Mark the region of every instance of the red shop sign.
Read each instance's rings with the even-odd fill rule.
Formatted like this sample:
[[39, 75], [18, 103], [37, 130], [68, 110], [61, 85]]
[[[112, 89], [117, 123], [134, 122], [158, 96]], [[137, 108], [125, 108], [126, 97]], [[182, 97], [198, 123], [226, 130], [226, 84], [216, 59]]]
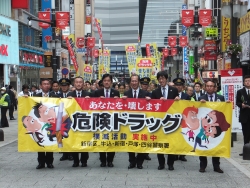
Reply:
[[186, 10], [182, 10], [182, 25], [186, 26], [187, 27], [191, 26], [194, 22], [194, 15], [193, 10], [189, 10], [187, 8]]
[[216, 50], [217, 48], [215, 40], [204, 40], [204, 49], [207, 50]]
[[210, 9], [200, 9], [199, 12], [199, 23], [203, 26], [207, 26], [211, 24], [212, 12], [212, 10]]
[[217, 53], [214, 51], [205, 51], [204, 55], [204, 59], [207, 60], [217, 60]]

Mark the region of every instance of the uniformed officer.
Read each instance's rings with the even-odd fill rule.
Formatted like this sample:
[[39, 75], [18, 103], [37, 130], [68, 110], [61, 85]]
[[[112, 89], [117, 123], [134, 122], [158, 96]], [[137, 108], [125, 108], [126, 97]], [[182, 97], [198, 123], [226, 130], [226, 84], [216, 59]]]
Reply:
[[[148, 92], [149, 85], [149, 84], [151, 80], [149, 77], [144, 77], [140, 79], [141, 89], [149, 93], [148, 94], [149, 97], [151, 97], [151, 93]], [[143, 159], [147, 160], [151, 160], [151, 158], [150, 158], [148, 153], [146, 153], [144, 154], [145, 158]]]
[[[59, 84], [61, 89], [61, 92], [57, 95], [61, 98], [67, 98], [70, 91], [69, 91], [71, 83], [71, 81], [67, 78], [63, 78], [59, 80]], [[60, 161], [68, 160], [72, 161], [73, 159], [72, 153], [68, 152], [63, 152], [63, 154], [61, 158], [60, 157]]]

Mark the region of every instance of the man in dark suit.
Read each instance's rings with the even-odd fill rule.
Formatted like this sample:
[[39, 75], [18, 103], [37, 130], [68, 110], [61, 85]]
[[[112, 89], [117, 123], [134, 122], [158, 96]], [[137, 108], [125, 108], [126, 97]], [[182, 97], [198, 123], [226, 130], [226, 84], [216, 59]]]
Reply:
[[[113, 81], [112, 75], [108, 74], [104, 74], [102, 78], [102, 83], [104, 88], [102, 89], [96, 90], [94, 93], [94, 97], [107, 98], [120, 98], [120, 92], [112, 88], [112, 79]], [[100, 155], [101, 167], [106, 167], [106, 162], [108, 163], [108, 167], [113, 167], [113, 159], [115, 155], [115, 152], [101, 152], [99, 153]]]
[[[149, 77], [145, 77], [140, 79], [141, 89], [145, 91], [146, 92], [148, 92], [148, 95], [150, 98], [152, 94], [152, 93], [149, 92], [148, 91], [149, 84], [151, 80]], [[144, 157], [146, 157], [143, 159], [147, 160], [151, 160], [150, 156], [149, 158], [149, 153], [145, 153]]]
[[[148, 92], [143, 90], [139, 88], [139, 81], [140, 79], [138, 75], [132, 75], [130, 81], [130, 83], [131, 89], [125, 92], [123, 97], [122, 97], [123, 99], [130, 98], [146, 98], [150, 99], [149, 94]], [[142, 166], [145, 156], [145, 154], [143, 153], [138, 153], [136, 157], [134, 152], [129, 152], [129, 159], [130, 165], [128, 166], [128, 170], [129, 169], [136, 167], [136, 164], [138, 169], [142, 169], [144, 167]]]
[[53, 81], [52, 84], [52, 89], [51, 87], [52, 91], [50, 92], [56, 94], [54, 95], [58, 95], [62, 92], [59, 91], [60, 87], [59, 86], [59, 82], [57, 81]]
[[193, 99], [194, 97], [195, 101], [200, 101], [198, 100], [200, 96], [201, 98], [202, 94], [203, 96], [204, 94], [201, 89], [202, 88], [202, 84], [198, 82], [197, 81], [194, 85], [194, 90]]
[[[181, 99], [182, 100], [191, 100], [190, 96], [187, 94], [183, 92], [184, 87], [185, 83], [185, 80], [182, 78], [176, 78], [173, 80], [174, 86], [178, 91], [180, 100]], [[176, 159], [177, 161], [178, 159], [182, 161], [185, 161], [186, 163], [187, 159], [185, 157], [185, 155], [179, 155], [179, 158], [178, 156], [177, 154]]]
[[[59, 80], [59, 83], [61, 90], [62, 91], [58, 94], [57, 95], [61, 98], [67, 98], [69, 93], [70, 93], [69, 90], [71, 83], [71, 81], [70, 80], [66, 78], [63, 78]], [[73, 159], [72, 153], [70, 152], [63, 152], [63, 154], [61, 158], [60, 157], [60, 161], [68, 160], [72, 161]]]
[[[237, 91], [236, 100], [236, 104], [240, 109], [239, 122], [241, 123], [242, 127], [242, 131], [243, 135], [244, 145], [248, 143], [249, 143], [250, 139], [250, 75], [246, 75], [244, 78], [244, 87], [241, 89]], [[243, 156], [242, 152], [240, 155], [241, 156]]]
[[[216, 93], [215, 92], [216, 83], [214, 81], [210, 80], [208, 81], [207, 81], [205, 85], [206, 93], [206, 94], [199, 97], [199, 101], [204, 102], [208, 101], [213, 102], [218, 102], [225, 101], [224, 96], [220, 95], [219, 95]], [[223, 173], [223, 170], [220, 169], [220, 157], [212, 157], [212, 160], [214, 171], [219, 173]], [[207, 157], [205, 156], [201, 156], [199, 157], [200, 161], [200, 168], [199, 172], [204, 173], [207, 166]]]
[[[171, 86], [168, 86], [167, 82], [168, 78], [168, 75], [166, 71], [161, 71], [157, 73], [157, 79], [160, 85], [160, 87], [154, 90], [151, 97], [153, 99], [158, 99], [163, 100], [172, 99], [179, 100], [178, 90], [175, 88]], [[174, 170], [174, 167], [173, 167], [176, 156], [177, 155], [169, 154], [168, 157], [167, 162], [169, 171], [170, 170]], [[157, 154], [159, 164], [158, 169], [159, 170], [161, 170], [165, 168], [165, 159], [164, 154]]]
[[[92, 96], [92, 94], [84, 90], [83, 91], [84, 83], [84, 79], [81, 77], [75, 77], [74, 82], [74, 86], [76, 89], [68, 94], [68, 98], [88, 98]], [[88, 152], [80, 152], [81, 156], [81, 159], [79, 160], [79, 153], [77, 152], [72, 152], [74, 162], [73, 163], [72, 167], [77, 167], [79, 166], [79, 162], [81, 160], [82, 165], [80, 166], [83, 167], [87, 167], [87, 161], [89, 157], [89, 156]]]
[[[54, 168], [53, 163], [54, 158], [53, 157], [53, 152], [38, 152], [38, 163], [39, 163], [36, 169], [40, 169], [45, 168], [45, 163], [46, 163], [48, 168]], [[49, 91], [51, 87], [50, 80], [48, 79], [44, 79], [40, 81], [40, 87], [42, 91], [43, 92], [35, 94], [32, 96], [37, 97], [51, 97], [58, 98], [58, 96], [52, 93], [49, 93]], [[42, 107], [43, 109], [43, 105], [38, 105], [34, 106], [34, 113], [39, 119], [40, 120], [42, 112], [41, 111]], [[45, 119], [41, 121], [47, 122], [48, 120]]]

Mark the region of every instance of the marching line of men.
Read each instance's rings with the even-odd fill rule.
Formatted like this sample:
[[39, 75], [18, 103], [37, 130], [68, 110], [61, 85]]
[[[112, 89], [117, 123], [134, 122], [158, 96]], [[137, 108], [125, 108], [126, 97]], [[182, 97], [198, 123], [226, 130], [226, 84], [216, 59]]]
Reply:
[[[40, 85], [41, 93], [33, 95], [37, 97], [56, 97], [67, 98], [69, 99], [78, 97], [87, 98], [91, 97], [108, 98], [122, 98], [126, 101], [126, 98], [145, 98], [145, 100], [156, 99], [164, 100], [173, 99], [177, 101], [182, 100], [189, 100], [205, 102], [208, 101], [225, 101], [224, 97], [216, 93], [216, 83], [209, 81], [205, 84], [206, 93], [201, 92], [201, 83], [195, 83], [194, 88], [195, 92], [193, 92], [192, 87], [187, 87], [185, 93], [183, 92], [185, 83], [185, 79], [179, 78], [173, 79], [173, 83], [168, 83], [168, 75], [166, 71], [161, 71], [157, 73], [157, 78], [159, 85], [150, 93], [147, 91], [149, 86], [150, 78], [142, 78], [140, 79], [138, 75], [131, 75], [130, 89], [127, 89], [121, 96], [118, 90], [112, 89], [112, 75], [108, 74], [104, 74], [101, 81], [98, 81], [99, 85], [103, 86], [97, 90], [90, 92], [83, 90], [84, 85], [84, 81], [82, 77], [76, 77], [74, 80], [74, 84], [75, 90], [70, 92], [69, 87], [71, 83], [69, 79], [63, 78], [57, 82], [53, 82], [53, 92], [49, 92], [50, 88], [50, 81], [47, 79], [41, 80]], [[62, 157], [60, 159], [61, 161], [69, 159], [69, 160], [73, 160], [73, 167], [78, 167], [80, 162], [82, 167], [86, 167], [89, 156], [88, 152], [80, 152], [81, 159], [78, 152], [64, 152]], [[147, 153], [138, 153], [136, 157], [134, 152], [129, 152], [129, 164], [128, 169], [134, 168], [143, 169], [143, 160], [151, 160]], [[54, 168], [53, 163], [53, 152], [38, 152], [38, 163], [37, 169], [44, 168], [46, 163], [48, 168]], [[99, 152], [100, 157], [101, 167], [114, 167], [113, 160], [116, 152]], [[174, 170], [174, 161], [178, 159], [183, 161], [187, 161], [184, 155], [177, 156], [179, 155], [168, 154], [167, 164], [170, 171]], [[219, 157], [212, 157], [214, 172], [223, 173], [220, 167]], [[157, 154], [158, 162], [159, 163], [158, 170], [161, 170], [165, 168], [165, 159], [164, 154]], [[199, 157], [200, 161], [200, 172], [204, 173], [207, 165], [207, 157]], [[248, 87], [250, 92], [250, 76], [248, 77]], [[128, 87], [124, 84], [120, 84], [119, 88], [124, 88]], [[60, 93], [56, 93], [59, 89], [58, 85], [60, 85], [61, 91]], [[24, 96], [27, 97], [28, 92], [24, 90]], [[243, 108], [249, 108], [245, 106], [245, 104], [241, 104]], [[249, 135], [245, 134], [249, 141]], [[141, 82], [141, 90], [139, 86]], [[37, 109], [39, 113], [40, 107]]]

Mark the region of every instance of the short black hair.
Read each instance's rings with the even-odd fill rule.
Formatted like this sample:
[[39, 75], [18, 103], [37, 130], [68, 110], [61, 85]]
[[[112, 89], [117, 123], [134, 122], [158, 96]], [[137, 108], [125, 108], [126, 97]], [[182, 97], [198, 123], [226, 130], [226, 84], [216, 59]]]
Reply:
[[9, 85], [9, 89], [12, 89], [14, 87], [11, 85]]
[[91, 85], [92, 85], [90, 81], [85, 81], [85, 84], [88, 83]]
[[36, 103], [34, 107], [33, 105], [34, 113], [34, 115], [38, 118], [40, 118], [41, 117], [39, 113], [39, 108], [43, 105], [40, 101], [40, 103]]
[[26, 84], [25, 83], [22, 87], [22, 91], [25, 89], [29, 89], [29, 86]]
[[125, 83], [119, 83], [118, 86], [119, 89], [122, 85], [125, 89]]
[[37, 89], [37, 86], [36, 85], [32, 85], [31, 88], [33, 88], [33, 87]]
[[196, 84], [197, 86], [197, 84], [201, 86], [199, 87], [202, 87], [202, 84], [199, 82], [195, 82], [194, 86], [194, 88]]
[[250, 78], [250, 75], [245, 75], [244, 78], [244, 82], [245, 80], [245, 79]]
[[214, 134], [214, 138], [215, 138], [221, 135], [222, 129], [221, 131], [221, 127], [217, 126], [215, 126], [217, 132], [218, 133]]
[[214, 86], [215, 88], [217, 84], [214, 80], [211, 79], [207, 80], [207, 81], [205, 84], [206, 87], [207, 82], [210, 82], [214, 83]]
[[[51, 80], [47, 78], [44, 78], [40, 80], [40, 84], [41, 86], [42, 82], [47, 81], [49, 81], [49, 84]], [[36, 88], [37, 88], [37, 87], [36, 86]]]
[[83, 80], [84, 83], [84, 81], [83, 77], [79, 76], [78, 76], [74, 78], [74, 81], [79, 78]]
[[59, 85], [59, 82], [58, 81], [54, 81], [53, 80], [52, 85], [56, 83]]
[[138, 82], [140, 82], [140, 76], [137, 74], [132, 74], [130, 78], [130, 82], [131, 80], [131, 78], [135, 76], [139, 77], [138, 78]]
[[168, 75], [166, 71], [159, 71], [157, 74], [157, 80], [161, 77], [166, 77], [164, 78], [168, 79]]
[[102, 82], [105, 78], [109, 77], [111, 81], [112, 82], [113, 82], [113, 78], [111, 74], [104, 74], [102, 77]]

